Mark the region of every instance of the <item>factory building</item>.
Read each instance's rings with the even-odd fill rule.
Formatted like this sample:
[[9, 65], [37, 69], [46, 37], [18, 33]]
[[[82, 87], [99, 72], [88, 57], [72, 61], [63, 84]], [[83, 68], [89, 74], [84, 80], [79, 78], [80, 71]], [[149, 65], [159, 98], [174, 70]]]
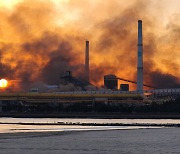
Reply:
[[71, 86], [70, 90], [84, 90], [84, 91], [89, 90], [86, 88], [90, 86], [94, 87], [92, 84], [85, 80], [77, 78], [73, 76], [71, 71], [66, 71], [66, 74], [65, 75], [60, 77], [60, 88], [61, 90], [61, 86], [67, 86], [67, 89], [70, 84], [72, 86], [72, 84], [74, 88], [72, 89], [72, 88]]
[[117, 90], [118, 84], [118, 80], [116, 76], [111, 74], [107, 75], [105, 75], [104, 78], [104, 84], [105, 88], [113, 90]]
[[72, 76], [72, 72], [70, 71], [66, 71], [66, 74], [65, 75], [60, 77], [60, 84], [65, 85], [66, 85], [71, 82], [72, 82], [73, 78]]
[[[73, 76], [71, 71], [67, 71], [64, 75], [60, 77], [59, 85], [48, 85], [43, 83], [39, 83], [35, 85], [32, 85], [32, 87], [28, 93], [21, 93], [15, 94], [7, 93], [0, 93], [0, 112], [18, 113], [37, 113], [42, 112], [40, 113], [55, 112], [53, 113], [62, 112], [98, 112], [106, 111], [109, 112], [120, 112], [128, 108], [121, 108], [128, 105], [130, 111], [133, 106], [145, 105], [152, 102], [143, 93], [143, 51], [142, 28], [142, 22], [140, 19], [138, 22], [138, 40], [137, 63], [137, 82], [123, 79], [112, 74], [106, 75], [104, 77], [104, 87], [107, 89], [100, 90], [96, 87], [91, 84], [89, 79], [90, 75], [89, 62], [89, 41], [86, 41], [85, 52], [85, 62], [84, 75], [82, 80]], [[161, 90], [147, 91], [145, 93], [150, 93], [157, 97], [157, 96], [161, 97], [162, 95], [167, 96], [166, 101], [170, 98], [172, 102], [172, 94], [175, 93], [175, 96], [180, 94], [180, 89], [159, 89]], [[120, 91], [118, 91], [118, 80], [133, 83], [138, 85], [136, 91], [129, 91], [129, 84], [120, 84]], [[160, 98], [158, 102], [162, 103], [165, 101]], [[152, 101], [154, 101], [154, 97]]]
[[120, 90], [123, 91], [129, 91], [129, 84], [120, 84]]

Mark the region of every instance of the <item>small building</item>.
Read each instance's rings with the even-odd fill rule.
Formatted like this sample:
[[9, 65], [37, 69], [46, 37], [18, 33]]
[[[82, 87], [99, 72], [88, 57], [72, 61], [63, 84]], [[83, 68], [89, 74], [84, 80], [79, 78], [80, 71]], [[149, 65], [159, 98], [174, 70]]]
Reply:
[[105, 75], [104, 78], [104, 84], [105, 88], [113, 90], [117, 90], [118, 84], [118, 80], [116, 76], [111, 74], [109, 75]]
[[129, 91], [129, 84], [120, 84], [120, 90], [123, 91]]

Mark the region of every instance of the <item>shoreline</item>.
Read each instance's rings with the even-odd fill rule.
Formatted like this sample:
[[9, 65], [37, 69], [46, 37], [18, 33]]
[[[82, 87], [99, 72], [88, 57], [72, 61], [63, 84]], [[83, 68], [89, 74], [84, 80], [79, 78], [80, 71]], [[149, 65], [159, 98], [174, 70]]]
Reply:
[[46, 113], [0, 113], [0, 118], [10, 117], [13, 118], [83, 118], [100, 119], [180, 119], [180, 113], [129, 113], [131, 114], [125, 113], [116, 113], [112, 112], [114, 113], [52, 113], [54, 114]]
[[89, 132], [98, 132], [115, 131], [126, 131], [148, 129], [166, 129], [179, 128], [177, 127], [167, 127], [151, 126], [141, 126], [133, 127], [132, 125], [132, 128], [124, 127], [126, 128], [110, 128], [94, 129], [85, 128], [80, 130], [63, 130], [64, 131], [60, 130], [45, 130], [47, 131], [42, 130], [34, 131], [35, 130], [23, 131], [17, 131], [11, 132], [13, 131], [5, 132], [0, 132], [1, 137], [0, 138], [1, 139], [8, 139], [7, 135], [8, 136], [11, 137], [9, 138], [16, 137], [14, 138], [22, 136], [31, 137], [45, 137], [49, 136], [64, 135], [75, 134]]
[[0, 125], [11, 125], [9, 124], [18, 125], [26, 125], [43, 126], [119, 126], [134, 127], [134, 126], [141, 127], [180, 127], [180, 124], [172, 123], [89, 123], [73, 122], [75, 123], [71, 122], [65, 122], [49, 123], [36, 123], [32, 122], [34, 123], [27, 122], [29, 123], [20, 122], [12, 123], [0, 122]]

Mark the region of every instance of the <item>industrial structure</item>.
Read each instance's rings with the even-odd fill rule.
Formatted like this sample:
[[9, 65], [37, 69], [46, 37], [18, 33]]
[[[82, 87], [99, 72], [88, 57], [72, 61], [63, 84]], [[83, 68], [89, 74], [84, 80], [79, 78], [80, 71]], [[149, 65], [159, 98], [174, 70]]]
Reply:
[[[81, 90], [86, 91], [87, 89], [86, 87], [91, 85], [92, 86], [87, 80], [80, 79], [73, 76], [71, 71], [66, 71], [66, 74], [65, 75], [60, 77], [59, 91], [63, 91], [61, 90], [60, 90], [62, 86], [66, 86], [67, 91], [74, 91]], [[71, 88], [68, 89], [68, 86], [71, 84], [72, 85]], [[72, 88], [73, 85], [73, 90]]]
[[104, 85], [106, 89], [117, 90], [118, 88], [118, 81], [116, 76], [111, 74], [109, 75], [104, 76]]
[[[84, 79], [78, 79], [73, 76], [71, 71], [67, 71], [66, 74], [60, 77], [60, 82], [57, 88], [56, 86], [54, 87], [60, 91], [54, 91], [48, 93], [42, 93], [35, 89], [35, 91], [31, 91], [28, 93], [0, 93], [0, 111], [1, 113], [3, 106], [6, 111], [6, 104], [10, 104], [11, 106], [15, 105], [16, 108], [21, 107], [26, 109], [27, 105], [29, 110], [36, 110], [37, 107], [43, 108], [40, 104], [47, 104], [50, 106], [55, 105], [61, 106], [67, 106], [80, 103], [90, 108], [99, 103], [109, 105], [113, 104], [116, 107], [117, 104], [123, 103], [127, 105], [138, 104], [146, 104], [151, 103], [155, 100], [149, 98], [149, 96], [162, 96], [166, 97], [166, 101], [167, 100], [172, 98], [168, 96], [175, 96], [180, 94], [180, 88], [174, 89], [166, 89], [144, 90], [142, 86], [153, 87], [143, 84], [143, 48], [142, 25], [142, 21], [138, 19], [138, 28], [137, 61], [137, 81], [132, 81], [118, 77], [112, 74], [106, 75], [104, 77], [104, 89], [98, 89], [89, 82], [89, 74], [90, 76], [89, 69], [89, 41], [86, 41], [85, 48], [85, 60]], [[118, 88], [118, 80], [121, 80], [132, 83], [137, 84], [137, 89], [134, 91], [129, 91], [129, 84], [120, 84], [120, 91]], [[74, 87], [73, 91], [61, 91], [61, 87], [65, 86], [69, 86], [71, 83]], [[89, 90], [89, 86], [93, 87], [95, 90]]]
[[120, 84], [120, 90], [123, 91], [129, 91], [129, 84]]
[[85, 52], [85, 79], [88, 83], [89, 81], [89, 41], [86, 41]]
[[137, 58], [138, 56], [137, 61], [137, 91], [143, 93], [143, 45], [142, 40], [143, 42], [142, 33], [142, 20], [138, 20], [138, 42], [137, 46], [138, 46]]

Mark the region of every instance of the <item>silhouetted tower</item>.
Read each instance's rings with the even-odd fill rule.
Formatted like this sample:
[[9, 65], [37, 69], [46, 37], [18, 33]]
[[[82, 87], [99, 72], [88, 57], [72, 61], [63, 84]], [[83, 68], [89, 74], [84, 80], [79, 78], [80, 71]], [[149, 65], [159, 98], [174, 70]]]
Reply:
[[85, 52], [85, 79], [88, 83], [89, 81], [89, 41], [86, 41]]
[[138, 45], [137, 60], [138, 60], [137, 63], [137, 91], [141, 93], [143, 93], [143, 45], [142, 41], [143, 43], [142, 32], [142, 20], [138, 20], [138, 42], [137, 47]]

